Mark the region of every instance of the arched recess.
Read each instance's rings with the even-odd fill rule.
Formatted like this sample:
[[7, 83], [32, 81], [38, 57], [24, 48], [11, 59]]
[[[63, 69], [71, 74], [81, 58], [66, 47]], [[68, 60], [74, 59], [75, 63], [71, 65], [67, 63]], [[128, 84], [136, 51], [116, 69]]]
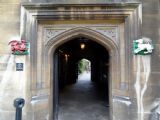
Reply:
[[[55, 93], [57, 88], [56, 87], [56, 81], [54, 80], [55, 76], [51, 73], [54, 73], [55, 72], [53, 63], [55, 62], [53, 56], [53, 55], [58, 47], [68, 41], [74, 38], [81, 37], [85, 37], [98, 43], [104, 47], [109, 52], [110, 58], [110, 70], [109, 77], [110, 75], [109, 82], [109, 99], [110, 97], [109, 103], [111, 107], [110, 108], [110, 114], [112, 114], [112, 90], [114, 87], [114, 83], [115, 83], [119, 80], [118, 73], [118, 72], [120, 68], [118, 50], [118, 46], [115, 41], [104, 35], [96, 31], [92, 30], [88, 28], [82, 27], [78, 27], [65, 31], [67, 32], [60, 33], [62, 34], [55, 36], [57, 37], [52, 38], [45, 43], [45, 66], [46, 70], [45, 74], [45, 78], [47, 81], [48, 84], [49, 82], [51, 92], [49, 101], [50, 107], [50, 120], [55, 119], [53, 120], [57, 120], [56, 116], [57, 113], [52, 111], [57, 108], [56, 101], [57, 94]], [[110, 116], [111, 118], [111, 115]]]

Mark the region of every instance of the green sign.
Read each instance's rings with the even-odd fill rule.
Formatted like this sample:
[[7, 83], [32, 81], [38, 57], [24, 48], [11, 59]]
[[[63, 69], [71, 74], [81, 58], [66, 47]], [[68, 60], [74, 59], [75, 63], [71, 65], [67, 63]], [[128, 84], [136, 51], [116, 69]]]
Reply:
[[143, 38], [143, 39], [134, 40], [133, 43], [133, 51], [135, 55], [144, 55], [151, 54], [154, 48], [152, 44], [152, 41], [151, 40], [147, 38]]

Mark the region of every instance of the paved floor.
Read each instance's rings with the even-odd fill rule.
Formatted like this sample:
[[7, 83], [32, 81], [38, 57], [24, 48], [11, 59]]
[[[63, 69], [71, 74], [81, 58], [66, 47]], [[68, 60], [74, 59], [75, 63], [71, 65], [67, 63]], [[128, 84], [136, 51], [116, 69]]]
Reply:
[[79, 76], [79, 79], [77, 83], [76, 84], [67, 86], [61, 93], [60, 96], [60, 103], [59, 111], [58, 120], [109, 120], [108, 115], [109, 117], [109, 108], [106, 103], [106, 102], [97, 91], [97, 89], [94, 83], [90, 82], [89, 77], [90, 77], [89, 73], [85, 72]]

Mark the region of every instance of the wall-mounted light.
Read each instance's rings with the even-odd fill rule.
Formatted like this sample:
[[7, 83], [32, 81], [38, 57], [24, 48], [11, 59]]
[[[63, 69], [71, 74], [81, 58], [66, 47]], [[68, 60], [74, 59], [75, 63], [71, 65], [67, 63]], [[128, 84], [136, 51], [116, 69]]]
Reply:
[[69, 57], [71, 56], [67, 54], [63, 55], [65, 56], [65, 61], [67, 62]]
[[81, 42], [80, 47], [82, 50], [84, 49], [86, 45], [83, 43], [82, 44]]

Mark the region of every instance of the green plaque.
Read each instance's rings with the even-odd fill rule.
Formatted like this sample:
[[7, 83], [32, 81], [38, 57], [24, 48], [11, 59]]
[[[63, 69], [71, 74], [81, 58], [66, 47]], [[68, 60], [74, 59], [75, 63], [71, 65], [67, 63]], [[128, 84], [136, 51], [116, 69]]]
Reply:
[[151, 40], [148, 38], [141, 38], [143, 39], [134, 40], [133, 43], [133, 51], [135, 55], [146, 55], [151, 54], [154, 48], [152, 44], [152, 40]]

